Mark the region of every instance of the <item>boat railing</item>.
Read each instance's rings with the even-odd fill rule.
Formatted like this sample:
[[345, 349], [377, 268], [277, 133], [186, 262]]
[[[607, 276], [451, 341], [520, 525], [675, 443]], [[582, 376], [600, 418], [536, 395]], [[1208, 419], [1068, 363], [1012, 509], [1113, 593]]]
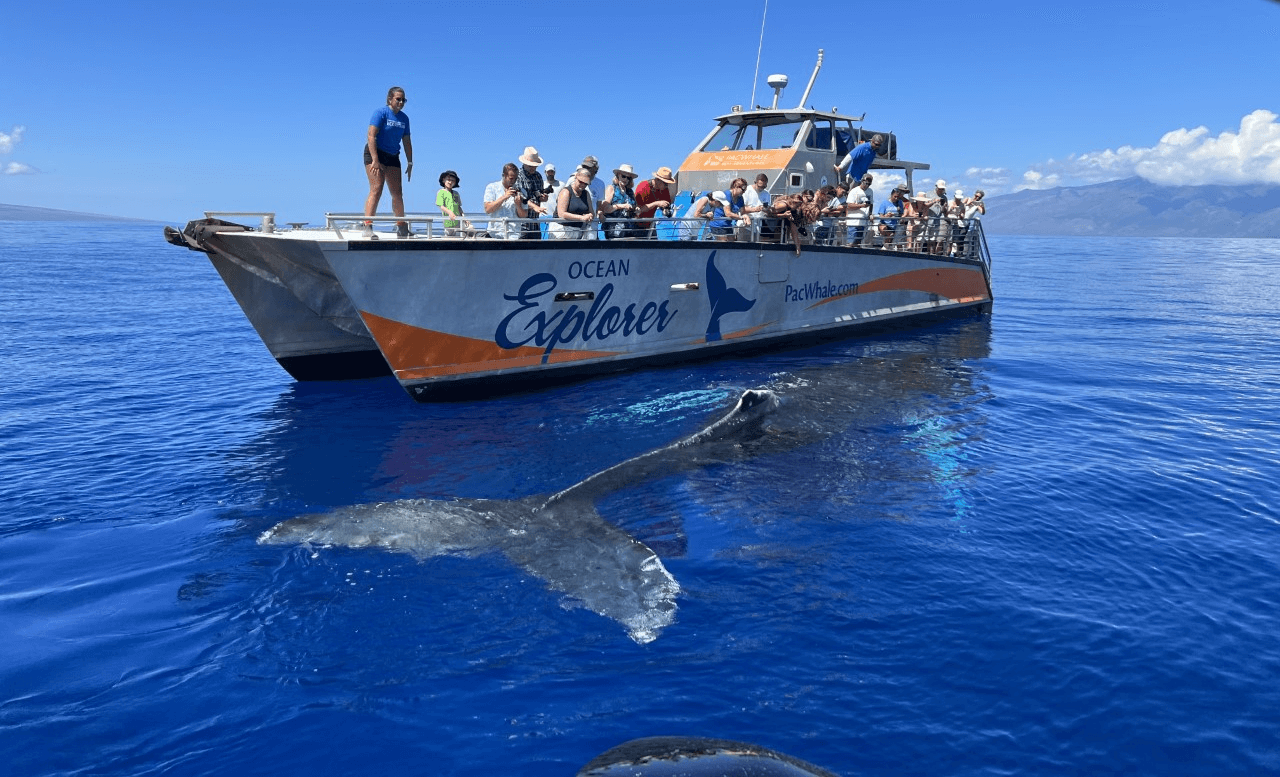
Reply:
[[204, 214], [206, 219], [220, 219], [227, 218], [242, 219], [247, 217], [252, 218], [261, 218], [260, 232], [271, 233], [275, 231], [275, 212], [260, 212], [238, 211], [234, 212], [226, 211], [206, 211]]
[[[388, 226], [405, 223], [415, 239], [480, 239], [501, 238], [520, 234], [529, 225], [537, 225], [540, 239], [585, 239], [657, 241], [711, 241], [716, 240], [792, 244], [794, 239], [788, 224], [777, 218], [753, 218], [746, 224], [724, 227], [708, 219], [658, 216], [639, 220], [595, 219], [582, 228], [579, 222], [549, 219], [496, 218], [484, 213], [463, 213], [452, 219], [441, 214], [365, 215], [357, 213], [325, 213], [325, 229], [333, 231], [340, 239], [359, 239], [366, 224]], [[990, 254], [980, 221], [954, 218], [874, 215], [863, 221], [829, 217], [797, 229], [801, 245], [813, 245], [888, 250], [971, 259], [990, 268]], [[267, 216], [274, 214], [220, 214]]]
[[855, 222], [845, 219], [827, 218], [805, 227], [808, 235], [801, 238], [802, 244], [855, 246], [963, 258], [982, 262], [989, 270], [990, 256], [980, 220], [931, 216], [918, 217], [902, 216], [897, 217], [876, 215], [870, 217], [870, 221]]

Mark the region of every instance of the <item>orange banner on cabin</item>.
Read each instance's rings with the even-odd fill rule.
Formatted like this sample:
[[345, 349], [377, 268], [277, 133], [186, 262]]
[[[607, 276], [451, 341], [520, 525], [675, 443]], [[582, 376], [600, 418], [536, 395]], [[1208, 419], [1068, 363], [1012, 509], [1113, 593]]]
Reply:
[[708, 152], [692, 152], [680, 167], [680, 172], [691, 172], [782, 169], [788, 165], [794, 153], [790, 148], [780, 150], [751, 150]]

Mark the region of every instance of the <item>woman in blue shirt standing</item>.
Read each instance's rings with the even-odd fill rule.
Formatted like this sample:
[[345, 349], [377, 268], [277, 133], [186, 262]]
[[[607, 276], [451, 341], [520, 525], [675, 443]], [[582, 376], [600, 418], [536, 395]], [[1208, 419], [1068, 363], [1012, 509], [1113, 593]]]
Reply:
[[[388, 90], [387, 104], [376, 111], [370, 119], [363, 156], [370, 187], [364, 210], [366, 217], [375, 215], [384, 182], [391, 193], [393, 215], [404, 216], [404, 208], [401, 177], [400, 146], [403, 141], [407, 165], [405, 172], [406, 180], [411, 180], [413, 164], [413, 153], [410, 135], [409, 119], [402, 109], [406, 102], [405, 91], [396, 85]], [[397, 222], [397, 234], [403, 238], [409, 234], [406, 222]], [[373, 238], [372, 222], [366, 221], [363, 234], [369, 238]]]

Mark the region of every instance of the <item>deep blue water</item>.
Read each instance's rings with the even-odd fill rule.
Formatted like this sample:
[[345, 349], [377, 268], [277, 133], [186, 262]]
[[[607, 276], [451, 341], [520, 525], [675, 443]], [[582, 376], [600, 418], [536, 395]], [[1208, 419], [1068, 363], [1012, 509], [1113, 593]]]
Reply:
[[[415, 405], [392, 380], [297, 385], [271, 359], [203, 256], [164, 244], [158, 227], [3, 223], [0, 237], [0, 761], [12, 774], [298, 774], [569, 775], [599, 752], [634, 737], [679, 733], [748, 740], [847, 774], [1280, 774], [1280, 242], [1257, 240], [993, 238], [996, 304], [993, 315], [816, 349], [617, 376], [538, 393], [476, 403]], [[284, 519], [346, 505], [413, 497], [511, 499], [560, 490], [598, 470], [697, 430], [747, 387], [771, 386], [785, 398], [825, 397], [813, 443], [640, 483], [600, 501], [598, 514], [656, 550], [681, 587], [675, 622], [641, 645], [618, 623], [586, 610], [496, 553], [419, 558], [386, 550], [258, 545], [257, 536]]]

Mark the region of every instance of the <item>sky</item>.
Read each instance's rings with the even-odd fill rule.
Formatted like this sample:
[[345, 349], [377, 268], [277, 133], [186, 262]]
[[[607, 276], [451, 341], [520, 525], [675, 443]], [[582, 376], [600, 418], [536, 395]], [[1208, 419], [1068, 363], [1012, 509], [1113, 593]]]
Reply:
[[405, 88], [417, 164], [404, 192], [408, 212], [432, 212], [440, 171], [457, 170], [465, 209], [478, 209], [485, 185], [531, 144], [565, 176], [589, 153], [608, 171], [625, 161], [645, 176], [661, 165], [675, 168], [731, 106], [771, 101], [766, 76], [784, 72], [791, 81], [779, 105], [798, 103], [821, 48], [825, 59], [808, 104], [866, 117], [866, 128], [895, 132], [901, 157], [933, 166], [915, 178], [919, 189], [942, 177], [952, 190], [983, 188], [990, 197], [1023, 189], [1081, 185], [1138, 175], [1164, 185], [1280, 183], [1280, 1], [1044, 2], [896, 3], [740, 0], [730, 5], [659, 1], [616, 6], [583, 0], [332, 3], [325, 0], [196, 3], [128, 2], [89, 4], [44, 0], [9, 4], [0, 13], [0, 202], [181, 223], [210, 211], [274, 211], [278, 221], [322, 222], [324, 212], [359, 212], [369, 188], [359, 156], [369, 121], [393, 84]]

